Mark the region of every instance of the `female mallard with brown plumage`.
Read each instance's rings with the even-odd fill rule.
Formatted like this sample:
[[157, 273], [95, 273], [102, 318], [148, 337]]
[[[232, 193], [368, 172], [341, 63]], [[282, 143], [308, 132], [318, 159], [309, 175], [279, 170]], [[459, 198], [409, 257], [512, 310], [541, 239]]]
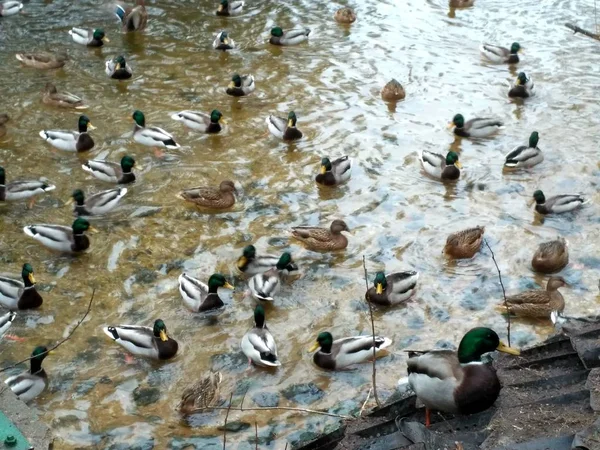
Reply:
[[[548, 281], [546, 290], [530, 290], [506, 298], [506, 303], [508, 303], [510, 313], [520, 317], [537, 318], [550, 318], [551, 312], [556, 311], [562, 313], [565, 306], [565, 301], [558, 289], [567, 285], [566, 281], [561, 277], [550, 277]], [[498, 305], [498, 310], [505, 311], [505, 307], [504, 302]]]
[[417, 283], [419, 275], [416, 271], [393, 272], [386, 276], [384, 272], [377, 272], [374, 281], [374, 286], [368, 289], [366, 293], [365, 298], [372, 303], [384, 306], [390, 306], [402, 303], [409, 299], [416, 291]]
[[393, 79], [387, 83], [384, 87], [381, 92], [381, 96], [384, 101], [395, 102], [404, 99], [406, 95], [405, 91], [403, 87], [396, 79]]
[[3, 137], [6, 133], [6, 129], [5, 125], [10, 119], [10, 118], [7, 113], [4, 113], [0, 114], [0, 137]]
[[64, 66], [68, 58], [65, 54], [56, 54], [44, 52], [38, 53], [18, 53], [15, 55], [18, 60], [26, 66], [42, 69], [55, 69]]
[[480, 249], [485, 229], [482, 225], [477, 227], [464, 230], [450, 234], [447, 239], [444, 249], [444, 253], [454, 258], [460, 259], [467, 258], [472, 258]]
[[457, 352], [450, 350], [440, 350], [420, 351], [406, 350], [410, 355], [407, 363], [408, 375], [408, 382], [420, 401], [426, 405], [426, 427], [430, 425], [430, 409], [449, 413], [472, 414], [486, 410], [494, 404], [500, 392], [501, 386], [494, 367], [482, 363], [481, 356], [485, 354], [496, 350], [514, 355], [519, 355], [519, 351], [506, 346], [500, 340], [497, 334], [489, 328], [474, 328], [465, 334], [461, 341]]
[[373, 340], [373, 336], [369, 335], [342, 338], [334, 341], [330, 332], [321, 332], [318, 336], [316, 341], [308, 351], [311, 352], [318, 350], [313, 356], [313, 360], [316, 365], [324, 369], [333, 370], [341, 370], [355, 364], [359, 364], [365, 362], [373, 357], [373, 341], [375, 341], [375, 349], [376, 355], [392, 344], [392, 340], [386, 337], [378, 336]]
[[0, 276], [0, 304], [12, 311], [37, 308], [41, 306], [43, 302], [41, 295], [37, 292], [35, 284], [34, 272], [32, 267], [29, 263], [25, 263], [22, 268], [21, 276], [23, 281], [18, 280], [5, 276]]
[[234, 181], [226, 180], [220, 183], [219, 188], [209, 187], [198, 187], [186, 189], [182, 191], [178, 194], [178, 197], [189, 202], [191, 202], [201, 207], [216, 209], [226, 209], [232, 207], [235, 203], [236, 200], [234, 195], [237, 191], [233, 182]]
[[355, 12], [351, 8], [347, 7], [343, 7], [339, 9], [334, 13], [334, 18], [338, 23], [349, 24], [355, 22], [357, 18]]
[[124, 32], [134, 32], [143, 30], [146, 26], [148, 18], [148, 14], [146, 9], [144, 0], [136, 0], [136, 7], [125, 7], [121, 5], [116, 5], [115, 14], [122, 24], [122, 28]]
[[199, 381], [193, 385], [185, 389], [182, 395], [181, 401], [178, 406], [178, 410], [183, 414], [187, 415], [196, 412], [201, 412], [217, 405], [219, 401], [220, 385], [222, 382], [223, 378], [221, 373], [211, 371]]
[[58, 92], [56, 86], [48, 81], [42, 94], [42, 102], [45, 104], [60, 107], [67, 108], [84, 109], [88, 107], [80, 97], [67, 92]]
[[569, 262], [568, 246], [566, 240], [560, 237], [555, 240], [540, 244], [532, 259], [532, 266], [535, 271], [548, 274], [558, 272], [564, 268]]
[[331, 224], [329, 229], [317, 227], [301, 226], [292, 228], [292, 233], [293, 237], [304, 243], [308, 249], [318, 251], [333, 251], [345, 249], [348, 245], [348, 241], [341, 231], [350, 231], [344, 221], [336, 219]]

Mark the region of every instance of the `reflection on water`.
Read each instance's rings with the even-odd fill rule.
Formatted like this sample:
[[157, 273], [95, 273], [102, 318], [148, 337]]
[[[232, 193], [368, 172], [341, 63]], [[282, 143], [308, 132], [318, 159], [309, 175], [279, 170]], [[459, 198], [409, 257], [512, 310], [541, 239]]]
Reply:
[[[11, 114], [6, 136], [0, 138], [0, 159], [9, 179], [47, 177], [58, 187], [29, 210], [22, 203], [2, 207], [2, 271], [18, 272], [26, 260], [34, 266], [45, 301], [41, 311], [21, 313], [11, 332], [28, 339], [25, 344], [2, 341], [0, 365], [28, 356], [35, 344], [55, 342], [84, 313], [92, 285], [98, 289], [92, 313], [72, 339], [44, 362], [52, 383], [37, 405], [67, 449], [89, 446], [121, 448], [182, 448], [186, 442], [196, 446], [221, 445], [223, 415], [217, 412], [183, 421], [175, 411], [182, 390], [210, 368], [224, 373], [222, 392], [239, 404], [246, 390], [245, 405], [271, 404], [307, 406], [347, 413], [360, 406], [369, 388], [369, 366], [346, 373], [325, 373], [313, 365], [307, 349], [319, 331], [328, 330], [338, 337], [369, 332], [361, 260], [365, 254], [369, 271], [411, 269], [421, 272], [419, 292], [405, 307], [376, 311], [377, 331], [394, 339], [391, 355], [379, 361], [379, 384], [386, 398], [405, 371], [403, 348], [457, 342], [468, 328], [484, 324], [504, 333], [506, 320], [493, 309], [501, 295], [490, 253], [485, 247], [472, 261], [448, 261], [441, 252], [448, 232], [482, 224], [498, 259], [508, 293], [546, 284], [530, 270], [530, 258], [540, 242], [562, 235], [569, 240], [571, 261], [563, 274], [572, 287], [564, 290], [567, 314], [584, 314], [596, 311], [598, 274], [597, 161], [599, 54], [595, 42], [573, 35], [555, 24], [590, 16], [590, 4], [581, 0], [511, 6], [497, 0], [480, 1], [475, 7], [450, 11], [442, 0], [395, 2], [350, 2], [359, 19], [350, 27], [337, 25], [331, 17], [339, 4], [297, 0], [284, 2], [248, 1], [243, 15], [235, 18], [216, 18], [216, 1], [149, 1], [150, 20], [145, 34], [121, 35], [109, 3], [54, 1], [26, 3], [26, 14], [2, 20], [0, 111]], [[130, 153], [144, 167], [116, 212], [93, 223], [102, 232], [92, 236], [92, 252], [76, 258], [53, 254], [22, 235], [22, 226], [32, 223], [71, 223], [71, 210], [63, 205], [75, 187], [92, 193], [108, 187], [79, 168], [83, 159], [104, 157], [116, 161]], [[234, 261], [250, 242], [261, 252], [279, 253], [290, 248], [302, 269], [301, 276], [290, 279], [266, 314], [284, 366], [274, 372], [248, 369], [238, 343], [252, 323], [252, 301], [244, 297], [245, 283], [235, 275]], [[126, 365], [123, 353], [102, 334], [101, 326], [121, 323], [150, 324], [160, 316], [182, 348], [175, 360], [160, 364], [142, 360]], [[276, 448], [331, 427], [335, 420], [295, 415], [286, 423], [278, 411], [265, 413], [235, 412], [228, 420], [240, 424], [227, 440], [254, 449], [252, 423], [258, 421], [260, 448]], [[37, 136], [40, 129], [72, 129], [80, 112], [54, 109], [41, 103], [41, 91], [48, 80], [86, 100], [96, 147], [85, 156], [54, 151]], [[218, 270], [234, 281], [237, 290], [220, 294], [227, 306], [223, 313], [206, 318], [189, 313], [179, 298], [176, 279], [183, 270], [204, 280]], [[526, 49], [521, 67], [535, 79], [537, 94], [522, 105], [507, 101], [508, 82], [515, 78], [515, 69], [481, 62], [477, 48], [482, 41], [507, 45], [516, 40]], [[292, 225], [328, 225], [333, 218], [344, 218], [352, 232], [347, 252], [327, 256], [304, 250], [287, 238]], [[175, 197], [181, 188], [217, 184], [224, 179], [236, 180], [242, 194], [233, 210], [206, 216]], [[183, 148], [158, 161], [150, 149], [131, 142], [132, 111], [143, 110], [148, 123], [172, 132]], [[593, 204], [576, 214], [538, 219], [528, 201], [538, 187], [550, 195], [565, 192], [586, 192]], [[458, 152], [465, 169], [458, 183], [444, 185], [424, 175], [417, 154], [422, 150]], [[496, 138], [479, 141], [457, 139], [444, 127], [454, 115], [499, 117], [507, 125]], [[226, 132], [217, 136], [199, 135], [169, 118], [172, 113], [188, 108], [208, 112], [217, 107], [229, 123]], [[532, 130], [538, 130], [546, 161], [532, 170], [506, 174], [502, 169], [505, 153], [526, 142]], [[347, 153], [355, 161], [351, 182], [338, 189], [320, 189], [313, 181], [322, 156], [337, 157]], [[65, 49], [72, 58], [62, 70], [44, 71], [20, 67], [13, 56], [16, 51]], [[293, 108], [306, 138], [289, 145], [265, 135], [267, 114], [285, 115]], [[298, 24], [313, 29], [309, 42], [290, 49], [268, 46], [268, 30], [276, 24], [288, 29]], [[96, 50], [72, 43], [67, 31], [73, 26], [104, 27], [111, 42]], [[223, 91], [234, 72], [254, 74], [257, 89], [250, 97], [230, 98]], [[515, 345], [532, 344], [552, 331], [548, 323], [513, 323]], [[115, 82], [104, 75], [104, 60], [123, 53], [135, 72], [130, 82]], [[406, 87], [407, 99], [391, 107], [379, 98], [380, 88], [393, 77]], [[211, 48], [215, 33], [226, 28], [240, 48], [224, 54]]]

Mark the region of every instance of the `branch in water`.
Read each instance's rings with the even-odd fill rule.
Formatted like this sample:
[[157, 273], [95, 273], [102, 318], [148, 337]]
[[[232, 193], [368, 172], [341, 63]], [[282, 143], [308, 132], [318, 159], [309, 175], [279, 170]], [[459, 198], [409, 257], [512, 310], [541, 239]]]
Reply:
[[[378, 397], [376, 382], [376, 347], [375, 330], [374, 323], [372, 306], [371, 302], [367, 299], [365, 294], [365, 299], [367, 302], [369, 309], [373, 343], [372, 345], [373, 351], [372, 374], [372, 382], [373, 392], [374, 398], [378, 407], [380, 408], [381, 404]], [[369, 288], [368, 283], [368, 274], [367, 272], [365, 256], [363, 254], [363, 265], [365, 282], [367, 293]]]
[[493, 251], [485, 238], [484, 237], [484, 242], [487, 247], [490, 251], [492, 256], [493, 261], [497, 270], [499, 280], [502, 290], [504, 301], [504, 305], [506, 309], [507, 313], [507, 334], [508, 346], [512, 345], [511, 344], [511, 316], [509, 306], [507, 301], [505, 289], [502, 278], [500, 269], [495, 258], [495, 255]]

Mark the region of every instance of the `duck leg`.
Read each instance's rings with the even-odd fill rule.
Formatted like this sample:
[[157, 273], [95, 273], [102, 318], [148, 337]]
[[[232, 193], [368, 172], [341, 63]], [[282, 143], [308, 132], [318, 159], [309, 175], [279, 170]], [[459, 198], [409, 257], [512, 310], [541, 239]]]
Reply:
[[426, 428], [429, 428], [431, 424], [430, 421], [430, 409], [426, 407], [425, 412], [425, 424]]
[[135, 363], [135, 361], [132, 355], [128, 354], [125, 354], [125, 363], [130, 365]]
[[164, 152], [157, 147], [154, 148], [154, 153], [157, 158], [163, 158], [164, 156]]
[[9, 334], [7, 334], [3, 336], [5, 338], [12, 341], [18, 342], [22, 342], [26, 341], [26, 338], [22, 338], [15, 335]]
[[35, 203], [35, 197], [33, 197], [29, 200], [28, 205], [28, 209], [32, 209]]

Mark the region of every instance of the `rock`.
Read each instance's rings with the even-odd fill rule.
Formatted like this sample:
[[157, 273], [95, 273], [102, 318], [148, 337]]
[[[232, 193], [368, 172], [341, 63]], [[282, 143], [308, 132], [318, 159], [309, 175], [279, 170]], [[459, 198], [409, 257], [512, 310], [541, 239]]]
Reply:
[[347, 399], [337, 403], [334, 407], [329, 409], [329, 413], [344, 415], [351, 415], [354, 413], [359, 411], [361, 406], [357, 400], [351, 399]]
[[334, 15], [334, 19], [339, 23], [348, 24], [352, 23], [356, 21], [356, 15], [354, 11], [348, 7], [342, 7], [336, 11]]
[[149, 217], [159, 213], [162, 209], [162, 207], [150, 206], [141, 206], [131, 213], [130, 218], [138, 218]]
[[193, 450], [197, 449], [208, 450], [221, 450], [223, 446], [222, 436], [197, 436], [193, 437], [176, 437], [171, 440], [167, 449], [174, 450]]
[[138, 407], [148, 406], [149, 405], [155, 403], [160, 399], [161, 395], [160, 390], [154, 387], [146, 388], [140, 387], [138, 386], [133, 392], [133, 397], [134, 401]]
[[255, 404], [260, 407], [277, 407], [280, 401], [280, 397], [278, 393], [268, 392], [260, 392], [253, 394], [252, 399]]
[[411, 335], [409, 336], [403, 337], [403, 338], [399, 340], [397, 345], [396, 346], [398, 350], [404, 350], [402, 349], [408, 348], [413, 344], [418, 342], [421, 340], [420, 336], [416, 335]]
[[432, 307], [431, 310], [431, 315], [436, 319], [441, 322], [446, 322], [450, 319], [450, 315], [448, 311], [445, 309], [438, 307]]
[[314, 403], [324, 397], [324, 393], [315, 383], [310, 382], [308, 383], [294, 384], [282, 390], [282, 394], [285, 398], [298, 404], [307, 405]]
[[456, 346], [451, 342], [447, 340], [441, 339], [443, 340], [438, 340], [434, 346], [435, 349], [456, 350]]
[[248, 363], [246, 357], [240, 350], [236, 352], [219, 354], [211, 356], [211, 361], [212, 367], [210, 368], [214, 371], [218, 371], [240, 373], [245, 371]]
[[222, 431], [226, 430], [228, 432], [236, 432], [243, 431], [249, 428], [251, 425], [250, 423], [239, 421], [233, 421], [231, 422], [227, 422], [227, 424], [223, 426], [218, 426], [218, 430]]
[[385, 85], [381, 92], [382, 99], [385, 101], [391, 101], [389, 102], [398, 101], [404, 99], [406, 95], [405, 91], [401, 84], [397, 80], [393, 79]]
[[135, 280], [137, 283], [144, 284], [149, 284], [154, 282], [158, 277], [157, 272], [153, 270], [144, 268], [141, 268], [135, 275]]
[[600, 411], [600, 368], [593, 368], [589, 374], [584, 387], [590, 391], [590, 405], [593, 410], [597, 412]]
[[168, 275], [167, 274], [174, 270], [179, 270], [183, 269], [185, 261], [185, 260], [181, 259], [177, 259], [177, 260], [162, 264], [156, 269], [164, 275]]
[[80, 395], [85, 395], [91, 391], [97, 383], [98, 382], [94, 379], [89, 379], [91, 380], [85, 380], [76, 385], [75, 392]]

